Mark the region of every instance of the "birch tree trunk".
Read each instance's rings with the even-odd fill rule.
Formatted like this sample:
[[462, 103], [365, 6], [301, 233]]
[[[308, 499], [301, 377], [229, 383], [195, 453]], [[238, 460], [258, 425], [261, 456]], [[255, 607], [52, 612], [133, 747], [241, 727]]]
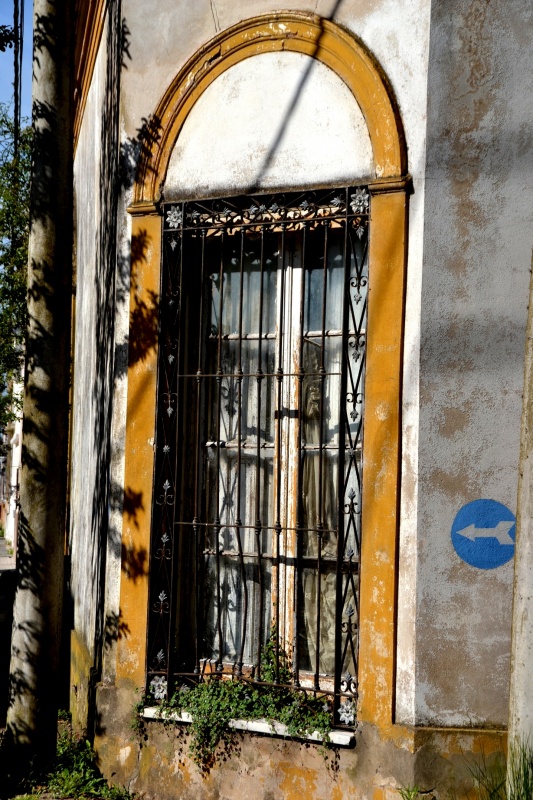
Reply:
[[33, 86], [32, 119], [34, 134], [34, 153], [32, 169], [28, 279], [28, 322], [23, 413], [23, 442], [20, 499], [21, 504], [17, 559], [18, 578], [14, 612], [9, 703], [7, 722], [7, 752], [15, 751], [7, 764], [9, 771], [18, 765], [42, 762], [55, 750], [63, 600], [67, 474], [72, 270], [72, 161], [70, 59], [70, 43], [73, 39], [71, 0], [34, 0]]

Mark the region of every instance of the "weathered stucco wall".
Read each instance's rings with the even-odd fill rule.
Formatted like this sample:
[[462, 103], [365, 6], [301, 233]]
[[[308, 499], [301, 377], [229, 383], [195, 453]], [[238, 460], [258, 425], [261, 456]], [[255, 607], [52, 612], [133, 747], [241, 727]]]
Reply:
[[239, 800], [244, 797], [262, 800], [398, 800], [398, 787], [418, 786], [430, 798], [464, 797], [473, 786], [469, 767], [482, 752], [486, 765], [503, 750], [505, 735], [498, 730], [472, 736], [469, 732], [424, 730], [417, 733], [401, 728], [384, 738], [373, 725], [363, 725], [359, 731], [355, 749], [340, 748], [325, 750], [318, 745], [259, 735], [238, 734], [226, 745], [221, 745], [212, 764], [207, 768], [200, 768], [188, 757], [189, 739], [186, 726], [146, 721], [144, 729], [137, 734], [128, 731], [131, 720], [131, 688], [124, 684], [118, 687], [101, 687], [98, 694], [99, 710], [106, 724], [97, 736], [96, 741], [101, 767], [113, 782], [123, 785], [151, 800]]
[[[145, 124], [178, 71], [192, 54], [218, 32], [250, 16], [283, 9], [309, 11], [332, 19], [348, 28], [371, 51], [385, 71], [397, 100], [407, 140], [409, 167], [415, 189], [410, 201], [406, 324], [404, 345], [405, 371], [403, 402], [404, 407], [402, 521], [400, 537], [400, 592], [398, 605], [397, 704], [399, 721], [413, 723], [415, 716], [414, 662], [415, 654], [418, 422], [418, 387], [421, 279], [425, 167], [425, 139], [429, 34], [429, 2], [425, 0], [399, 4], [390, 0], [362, 4], [359, 0], [334, 0], [306, 2], [275, 2], [255, 1], [253, 5], [225, 2], [210, 2], [161, 4], [156, 15], [146, 15], [144, 7], [133, 0], [123, 0], [123, 12], [128, 34], [121, 93], [124, 152], [135, 152], [147, 130]], [[213, 157], [213, 147], [208, 147], [209, 161], [203, 165], [211, 175], [213, 193], [232, 192], [246, 183], [246, 176], [234, 173], [230, 179]], [[344, 183], [356, 176], [365, 177], [364, 161], [347, 163], [346, 178], [342, 180], [334, 157], [334, 168], [329, 173], [310, 164], [308, 186], [318, 180]], [[183, 186], [181, 174], [168, 174], [165, 193]], [[250, 105], [243, 101], [240, 113], [244, 118], [251, 113]], [[287, 107], [287, 97], [280, 91], [279, 108]], [[226, 119], [226, 109], [222, 105], [216, 120]], [[273, 79], [270, 97], [275, 94], [279, 84]], [[320, 103], [316, 102], [317, 117], [324, 113]], [[193, 109], [191, 118], [202, 116], [200, 109]], [[211, 135], [217, 135], [213, 117]], [[233, 108], [238, 109], [236, 98], [232, 95]], [[294, 185], [294, 178], [288, 173], [287, 180]], [[191, 136], [185, 128], [182, 139]], [[176, 151], [175, 164], [180, 162]], [[231, 121], [238, 124], [238, 116]]]
[[465, 503], [482, 497], [497, 500], [515, 512], [527, 295], [533, 233], [533, 93], [530, 76], [533, 9], [529, 1], [457, 0], [433, 4], [429, 79], [428, 148], [423, 277], [419, 481], [419, 547], [417, 641], [417, 721], [423, 724], [462, 725], [507, 724], [513, 562], [488, 570], [474, 568], [461, 561], [453, 549], [450, 532], [455, 515]]
[[200, 97], [187, 118], [172, 153], [166, 177], [164, 191], [166, 199], [234, 193], [305, 186], [310, 182], [310, 166], [315, 184], [345, 184], [374, 176], [372, 148], [364, 118], [349, 89], [335, 73], [321, 62], [301, 53], [282, 52], [261, 54], [238, 63], [215, 80]]
[[[291, 792], [310, 797], [393, 798], [396, 784], [449, 785], [456, 769], [461, 775], [460, 752], [481, 744], [484, 736], [428, 731], [425, 738], [401, 728], [380, 738], [371, 726], [363, 727], [356, 750], [340, 753], [337, 769], [325, 770], [313, 747], [245, 737], [230, 762], [202, 778], [158, 722], [150, 724], [150, 737], [141, 750], [129, 734], [129, 719], [144, 672], [138, 644], [144, 637], [147, 542], [136, 547], [137, 509], [149, 515], [149, 496], [125, 491], [126, 526], [121, 540], [125, 392], [124, 359], [128, 312], [125, 305], [130, 229], [125, 209], [131, 198], [132, 167], [145, 140], [146, 123], [177, 72], [192, 54], [219, 31], [247, 17], [280, 9], [306, 10], [334, 18], [357, 36], [378, 60], [393, 88], [404, 127], [414, 191], [410, 204], [403, 386], [402, 479], [396, 669], [396, 723], [432, 726], [502, 726], [506, 723], [510, 637], [512, 561], [494, 570], [479, 570], [459, 560], [449, 534], [457, 510], [472, 499], [493, 498], [515, 510], [521, 389], [533, 208], [533, 102], [527, 80], [531, 51], [532, 11], [527, 0], [452, 0], [448, 3], [342, 0], [236, 3], [229, 0], [160, 2], [155, 14], [137, 0], [122, 0], [124, 38], [120, 76], [120, 193], [114, 197], [116, 228], [112, 230], [103, 180], [113, 159], [102, 162], [111, 77], [104, 34], [76, 154], [77, 246], [78, 276], [71, 513], [75, 631], [74, 661], [80, 673], [94, 665], [93, 647], [100, 623], [100, 642], [106, 654], [98, 705], [97, 746], [106, 775], [156, 797], [292, 797]], [[217, 78], [192, 111], [174, 152], [165, 186], [166, 197], [241, 191], [253, 182], [308, 62], [306, 57], [289, 53], [252, 58]], [[344, 86], [322, 65], [313, 70], [302, 103], [296, 105], [265, 184], [278, 187], [285, 171], [288, 185], [355, 181], [370, 175], [368, 143], [360, 114]], [[129, 351], [131, 372], [141, 389], [146, 350], [153, 371], [157, 309], [133, 305], [132, 312], [145, 314], [144, 340]], [[148, 246], [156, 247], [157, 217], [149, 231], [136, 231], [132, 246], [132, 274], [141, 298], [156, 282], [141, 271]], [[93, 515], [101, 468], [112, 463], [105, 515]], [[147, 434], [143, 452], [130, 454], [146, 471], [153, 442]], [[116, 260], [102, 258], [102, 238], [119, 243]], [[99, 585], [98, 552], [105, 553], [105, 586]], [[110, 447], [95, 435], [105, 426], [113, 432]], [[487, 752], [501, 747], [502, 735], [487, 738]], [[328, 161], [319, 155], [330, 137], [335, 144]], [[110, 296], [115, 305], [102, 320], [102, 301]], [[287, 171], [296, 150], [302, 154], [296, 170]], [[115, 353], [101, 346], [107, 331]], [[352, 162], [349, 155], [353, 143], [361, 149]], [[111, 263], [117, 283], [109, 284]], [[321, 119], [312, 126], [313, 107]], [[119, 590], [128, 608], [119, 608]], [[105, 386], [94, 393], [101, 375]]]
[[95, 344], [96, 312], [95, 284], [96, 280], [98, 235], [94, 222], [100, 218], [100, 166], [102, 110], [105, 88], [106, 52], [101, 48], [96, 63], [77, 148], [74, 169], [76, 228], [76, 310], [74, 336], [74, 360], [72, 454], [70, 511], [71, 523], [71, 582], [74, 604], [74, 625], [76, 632], [92, 653], [95, 621], [95, 611], [93, 589], [95, 568], [98, 562], [99, 539], [95, 537], [92, 525], [93, 511], [93, 494], [97, 472], [100, 467], [94, 447], [94, 436], [98, 411], [93, 401], [93, 393], [98, 368]]
[[123, 240], [129, 229], [118, 230], [118, 202], [121, 186], [119, 164], [119, 107], [121, 47], [119, 5], [113, 4], [106, 21], [93, 75], [75, 155], [74, 169], [76, 246], [76, 296], [74, 338], [74, 364], [69, 547], [71, 559], [70, 587], [73, 617], [71, 699], [81, 725], [86, 725], [96, 683], [104, 676], [112, 680], [115, 664], [109, 660], [123, 627], [118, 602], [120, 568], [123, 500], [123, 445], [130, 270], [129, 245], [127, 258], [122, 255]]

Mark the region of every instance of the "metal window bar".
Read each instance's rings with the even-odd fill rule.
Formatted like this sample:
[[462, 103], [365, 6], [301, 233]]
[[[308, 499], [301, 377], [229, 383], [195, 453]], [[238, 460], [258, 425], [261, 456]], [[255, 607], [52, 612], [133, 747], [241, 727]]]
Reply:
[[285, 306], [285, 226], [282, 224], [281, 232], [280, 281], [281, 285], [279, 305], [277, 358], [278, 364], [276, 372], [277, 407], [276, 422], [276, 450], [275, 454], [276, 472], [276, 484], [275, 488], [276, 500], [276, 507], [275, 528], [276, 540], [275, 559], [273, 563], [276, 588], [273, 611], [275, 623], [275, 670], [276, 682], [279, 683], [280, 658], [280, 608], [281, 604], [280, 587], [280, 578], [281, 556], [280, 548], [282, 528], [281, 521], [281, 489], [282, 461], [284, 454], [282, 447], [282, 415], [281, 411], [283, 407], [283, 345]]
[[[220, 513], [220, 481], [216, 482], [216, 509], [214, 535], [216, 555], [217, 590], [217, 624], [218, 646], [219, 658], [216, 665], [217, 672], [222, 671], [222, 635], [220, 609], [221, 608], [220, 577], [221, 573], [220, 564], [220, 549], [218, 545], [221, 530]], [[222, 392], [222, 341], [219, 335], [217, 350], [217, 408], [221, 408]], [[219, 273], [219, 298], [218, 317], [220, 321], [222, 317], [223, 300], [224, 262], [224, 233], [223, 231], [221, 242], [220, 264]], [[217, 448], [216, 467], [217, 474], [220, 474], [220, 448]], [[220, 442], [220, 432], [221, 424], [220, 415], [217, 415], [217, 442]]]
[[263, 530], [263, 525], [261, 509], [261, 440], [259, 434], [259, 430], [261, 418], [262, 398], [262, 384], [264, 378], [262, 352], [264, 291], [263, 290], [264, 276], [265, 230], [262, 225], [260, 233], [260, 273], [259, 284], [258, 343], [256, 383], [257, 399], [257, 420], [258, 430], [256, 440], [255, 525], [255, 540], [257, 556], [259, 603], [257, 649], [257, 679], [261, 681], [261, 671], [263, 628], [263, 571], [261, 537]]
[[[272, 638], [275, 683], [286, 679], [285, 665], [290, 663], [295, 688], [333, 697], [334, 724], [354, 724], [357, 692], [362, 428], [367, 283], [369, 196], [364, 186], [344, 189], [164, 204], [163, 253], [147, 667], [147, 691], [160, 700], [184, 681], [203, 679], [206, 673], [228, 673], [262, 684], [265, 646]], [[306, 403], [318, 403], [312, 437]], [[341, 323], [332, 324], [336, 304], [341, 308]], [[334, 618], [334, 641], [331, 647], [331, 614]], [[278, 310], [272, 318], [273, 296]]]

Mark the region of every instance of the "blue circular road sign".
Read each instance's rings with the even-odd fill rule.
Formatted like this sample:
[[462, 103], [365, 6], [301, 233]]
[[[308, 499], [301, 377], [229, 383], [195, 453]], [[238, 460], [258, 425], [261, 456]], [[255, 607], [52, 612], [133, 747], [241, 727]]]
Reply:
[[451, 533], [452, 544], [460, 558], [471, 566], [486, 570], [501, 566], [510, 560], [514, 554], [516, 526], [516, 520], [514, 514], [504, 505], [496, 501], [487, 499], [480, 499], [469, 503], [462, 507], [456, 516], [452, 526]]

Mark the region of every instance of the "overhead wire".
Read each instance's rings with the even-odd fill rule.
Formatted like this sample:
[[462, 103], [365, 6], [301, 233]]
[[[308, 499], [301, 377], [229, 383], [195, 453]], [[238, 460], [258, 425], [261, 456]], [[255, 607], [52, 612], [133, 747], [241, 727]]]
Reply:
[[15, 160], [18, 155], [20, 137], [21, 121], [22, 77], [22, 70], [24, 27], [24, 0], [14, 0], [13, 19], [14, 45], [14, 76], [13, 87], [14, 93], [14, 137], [13, 146]]

